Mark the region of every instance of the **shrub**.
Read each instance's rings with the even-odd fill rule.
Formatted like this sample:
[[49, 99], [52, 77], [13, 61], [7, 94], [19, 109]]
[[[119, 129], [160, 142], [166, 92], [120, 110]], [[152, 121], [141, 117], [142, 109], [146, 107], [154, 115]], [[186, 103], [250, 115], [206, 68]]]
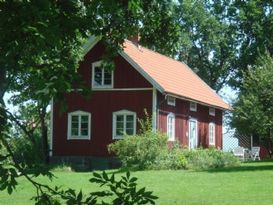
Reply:
[[178, 148], [179, 149], [170, 149], [164, 152], [161, 152], [160, 154], [155, 161], [149, 168], [152, 169], [156, 169], [160, 170], [165, 169], [185, 169], [187, 166], [187, 160], [182, 150]]
[[184, 150], [184, 154], [187, 159], [188, 163], [188, 168], [191, 169], [198, 170], [202, 170], [220, 168], [236, 166], [240, 165], [240, 161], [230, 153], [226, 153], [220, 150], [214, 149], [197, 149], [195, 150]]
[[152, 165], [160, 154], [166, 150], [167, 150], [167, 139], [166, 135], [158, 132], [154, 132], [149, 130], [141, 134], [133, 136], [125, 136], [124, 139], [116, 141], [108, 146], [109, 153], [114, 153], [120, 158], [123, 167], [141, 169], [146, 169]]

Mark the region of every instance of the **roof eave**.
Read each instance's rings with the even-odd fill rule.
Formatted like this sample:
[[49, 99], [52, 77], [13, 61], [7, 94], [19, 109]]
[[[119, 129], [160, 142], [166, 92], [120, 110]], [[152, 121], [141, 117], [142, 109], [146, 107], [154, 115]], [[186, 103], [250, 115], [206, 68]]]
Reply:
[[163, 95], [169, 95], [177, 98], [180, 99], [188, 101], [195, 102], [199, 104], [207, 106], [217, 108], [215, 109], [219, 109], [223, 111], [230, 111], [233, 109], [230, 107], [231, 106], [225, 103], [228, 106], [226, 107], [219, 106], [204, 102], [193, 99], [185, 96], [181, 96], [173, 93], [168, 92], [164, 92]]

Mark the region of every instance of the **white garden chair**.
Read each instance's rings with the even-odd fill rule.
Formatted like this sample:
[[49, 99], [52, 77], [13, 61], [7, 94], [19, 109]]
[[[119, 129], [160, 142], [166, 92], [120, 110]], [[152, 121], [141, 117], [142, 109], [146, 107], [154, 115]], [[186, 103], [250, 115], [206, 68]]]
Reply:
[[235, 148], [234, 147], [233, 152], [234, 156], [238, 157], [240, 160], [244, 161], [245, 159], [245, 149], [242, 147], [239, 146]]
[[260, 151], [260, 147], [252, 147], [251, 150], [251, 156], [252, 160], [256, 161], [255, 160], [257, 159], [260, 160], [260, 154], [259, 156]]

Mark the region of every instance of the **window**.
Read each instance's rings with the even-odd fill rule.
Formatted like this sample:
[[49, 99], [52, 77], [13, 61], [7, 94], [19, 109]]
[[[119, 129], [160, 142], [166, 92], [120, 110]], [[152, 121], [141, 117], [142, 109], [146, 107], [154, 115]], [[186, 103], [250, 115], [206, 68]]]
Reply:
[[215, 145], [215, 124], [213, 123], [209, 123], [209, 145]]
[[168, 140], [170, 141], [174, 141], [175, 139], [175, 117], [173, 113], [169, 113], [171, 114], [168, 114], [167, 119], [167, 132]]
[[113, 88], [113, 71], [111, 71], [107, 70], [102, 67], [102, 62], [100, 61], [96, 62], [95, 61], [92, 65], [92, 87], [95, 88]]
[[209, 107], [209, 115], [214, 116], [215, 116], [215, 108]]
[[177, 105], [176, 104], [176, 98], [172, 96], [167, 96], [167, 104], [173, 106]]
[[197, 103], [193, 102], [190, 102], [190, 111], [197, 111]]
[[121, 139], [125, 134], [130, 135], [134, 135], [136, 132], [136, 114], [137, 113], [126, 110], [122, 110], [113, 113], [113, 139]]
[[72, 112], [68, 114], [68, 134], [67, 138], [70, 139], [90, 139], [91, 135], [90, 131], [91, 123], [91, 114], [87, 112], [79, 111], [75, 111], [77, 112]]

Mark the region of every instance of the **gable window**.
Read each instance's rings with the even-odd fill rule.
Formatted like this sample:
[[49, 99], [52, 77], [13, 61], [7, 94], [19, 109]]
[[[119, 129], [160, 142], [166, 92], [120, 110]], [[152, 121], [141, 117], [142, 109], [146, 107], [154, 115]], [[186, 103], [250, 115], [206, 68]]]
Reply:
[[209, 107], [209, 115], [214, 116], [215, 116], [215, 108]]
[[136, 132], [136, 114], [137, 113], [126, 110], [122, 110], [113, 113], [113, 139], [119, 139], [123, 138], [124, 135], [134, 135]]
[[92, 65], [92, 87], [95, 88], [113, 88], [113, 71], [108, 70], [102, 67], [102, 62], [100, 61], [96, 62], [95, 61]]
[[167, 117], [167, 132], [168, 140], [170, 141], [174, 141], [175, 139], [175, 117], [173, 113], [169, 113]]
[[215, 145], [215, 124], [213, 123], [209, 123], [209, 145]]
[[197, 103], [193, 102], [190, 102], [190, 111], [195, 111], [196, 113], [197, 109]]
[[68, 113], [68, 134], [67, 139], [90, 139], [91, 135], [90, 126], [91, 128], [91, 114], [87, 112], [80, 111], [76, 111], [74, 112]]
[[167, 96], [167, 104], [173, 106], [177, 105], [176, 104], [176, 98], [172, 96]]

